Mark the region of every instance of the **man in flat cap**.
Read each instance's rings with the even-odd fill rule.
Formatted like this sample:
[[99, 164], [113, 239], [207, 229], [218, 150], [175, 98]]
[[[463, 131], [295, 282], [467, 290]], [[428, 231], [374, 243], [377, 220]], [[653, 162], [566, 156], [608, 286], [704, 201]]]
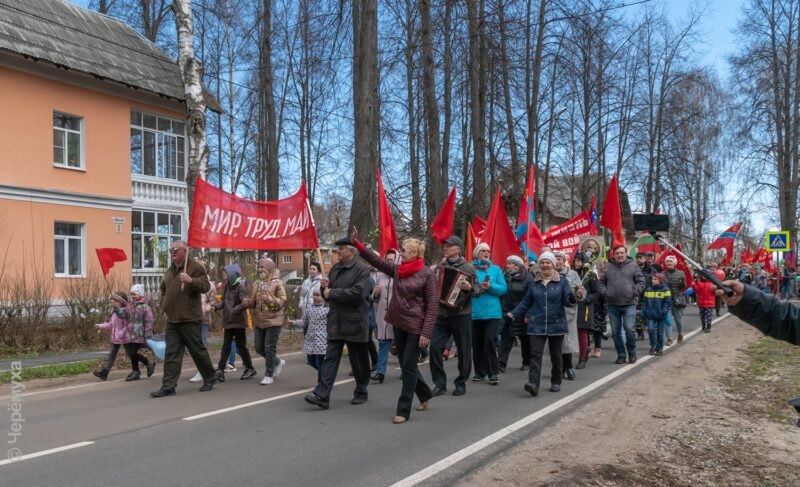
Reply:
[[370, 275], [368, 267], [357, 258], [358, 251], [350, 240], [346, 238], [334, 242], [337, 247], [338, 261], [331, 269], [327, 279], [323, 279], [320, 284], [322, 296], [329, 305], [327, 324], [327, 352], [321, 368], [320, 379], [313, 392], [305, 396], [305, 401], [318, 406], [323, 409], [328, 409], [330, 396], [337, 374], [344, 346], [347, 345], [349, 358], [356, 384], [352, 405], [367, 403], [367, 386], [370, 380], [370, 366], [368, 350], [369, 330], [368, 314], [370, 286]]
[[466, 393], [466, 382], [471, 372], [471, 364], [472, 336], [471, 332], [472, 318], [472, 297], [479, 292], [474, 267], [461, 256], [464, 246], [462, 239], [454, 235], [447, 238], [444, 243], [444, 258], [436, 268], [437, 282], [441, 273], [456, 271], [465, 277], [459, 286], [460, 290], [454, 303], [444, 304], [440, 302], [435, 325], [431, 341], [430, 364], [432, 379], [435, 386], [433, 393], [436, 397], [447, 392], [447, 377], [444, 369], [442, 352], [452, 335], [458, 350], [458, 366], [459, 374], [455, 381], [453, 395], [458, 396]]

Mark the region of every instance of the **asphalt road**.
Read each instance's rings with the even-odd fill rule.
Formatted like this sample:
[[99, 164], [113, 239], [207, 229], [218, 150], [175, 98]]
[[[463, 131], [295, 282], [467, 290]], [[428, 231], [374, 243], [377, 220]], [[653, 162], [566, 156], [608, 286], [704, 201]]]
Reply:
[[[618, 380], [636, 380], [636, 370], [657, 365], [658, 357], [647, 356], [647, 341], [639, 342], [640, 362], [633, 366], [614, 365], [613, 342], [605, 341], [603, 358], [591, 360], [574, 381], [563, 381], [561, 393], [548, 393], [549, 364], [544, 364], [543, 391], [534, 399], [522, 389], [528, 374], [520, 371], [519, 347], [514, 348], [508, 373], [501, 375], [500, 386], [469, 382], [465, 397], [446, 395], [433, 399], [427, 412], [413, 412], [410, 421], [402, 425], [392, 424], [400, 383], [396, 360], [392, 359], [385, 383], [369, 386], [369, 402], [358, 407], [349, 404], [354, 386], [345, 358], [331, 400], [331, 409], [326, 412], [303, 402], [303, 395], [313, 387], [317, 373], [304, 363], [304, 355], [297, 353], [284, 356], [288, 366], [272, 386], [260, 386], [257, 379], [238, 381], [240, 373], [228, 374], [228, 380], [206, 393], [197, 392], [197, 385], [187, 382], [195, 370], [185, 370], [176, 396], [152, 400], [148, 393], [160, 387], [160, 369], [152, 378], [130, 383], [122, 381], [127, 372], [115, 371], [106, 383], [12, 396], [7, 386], [1, 392], [0, 400], [10, 406], [13, 400], [21, 403], [22, 430], [16, 446], [25, 456], [87, 441], [91, 444], [14, 462], [0, 462], [2, 485], [46, 486], [233, 485], [373, 486], [390, 485], [407, 479], [403, 485], [414, 485], [408, 477], [441, 462], [416, 479], [432, 475], [425, 485], [447, 485], [567, 412], [583, 401], [591, 400], [591, 389], [613, 387]], [[690, 305], [685, 314], [685, 335], [699, 327], [698, 309]], [[1, 422], [4, 432], [11, 431], [11, 409], [7, 409]], [[451, 391], [456, 363], [452, 359], [446, 362]], [[666, 353], [682, 353], [674, 344]], [[263, 360], [255, 363], [263, 373]], [[427, 363], [421, 369], [429, 377]]]

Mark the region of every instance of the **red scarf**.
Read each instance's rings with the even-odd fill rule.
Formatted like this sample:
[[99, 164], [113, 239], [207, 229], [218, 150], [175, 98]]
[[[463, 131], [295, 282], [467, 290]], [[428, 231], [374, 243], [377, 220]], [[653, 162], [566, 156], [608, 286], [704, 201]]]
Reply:
[[398, 274], [400, 278], [405, 278], [410, 276], [420, 271], [424, 266], [424, 260], [418, 257], [410, 261], [405, 261], [401, 263], [398, 270]]

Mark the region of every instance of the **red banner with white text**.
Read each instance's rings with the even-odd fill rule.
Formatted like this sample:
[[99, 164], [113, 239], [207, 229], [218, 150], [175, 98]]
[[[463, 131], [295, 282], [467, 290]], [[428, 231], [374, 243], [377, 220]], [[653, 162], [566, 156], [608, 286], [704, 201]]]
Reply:
[[581, 237], [594, 234], [590, 213], [584, 210], [570, 220], [558, 226], [550, 228], [543, 236], [544, 243], [549, 246], [555, 251], [561, 251], [570, 256], [576, 252], [579, 246]]
[[307, 198], [305, 183], [302, 183], [297, 193], [285, 199], [263, 202], [244, 199], [221, 190], [198, 178], [194, 197], [192, 214], [189, 229], [188, 246], [198, 248], [247, 249], [258, 250], [282, 250], [313, 249], [319, 246], [313, 218]]

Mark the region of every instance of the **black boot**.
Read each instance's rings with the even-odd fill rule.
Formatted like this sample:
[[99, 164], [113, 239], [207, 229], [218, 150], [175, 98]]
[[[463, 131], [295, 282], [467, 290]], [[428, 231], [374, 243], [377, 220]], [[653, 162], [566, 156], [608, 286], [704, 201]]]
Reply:
[[92, 371], [93, 375], [100, 379], [104, 381], [106, 381], [109, 373], [109, 369], [104, 367], [103, 369]]
[[125, 381], [132, 381], [139, 380], [140, 378], [140, 371], [138, 370], [134, 370], [126, 377]]

